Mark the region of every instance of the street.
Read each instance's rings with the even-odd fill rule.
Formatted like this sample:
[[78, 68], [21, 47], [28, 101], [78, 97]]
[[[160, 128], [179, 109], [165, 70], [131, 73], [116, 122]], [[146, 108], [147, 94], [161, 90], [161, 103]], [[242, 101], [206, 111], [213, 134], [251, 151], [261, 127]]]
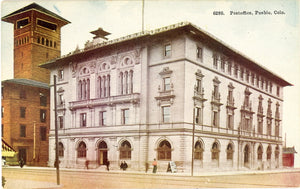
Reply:
[[12, 168], [2, 168], [2, 174], [6, 180], [5, 189], [16, 188], [22, 189], [25, 188], [50, 188], [77, 189], [118, 188], [213, 188], [266, 188], [270, 188], [279, 187], [283, 188], [290, 187], [300, 187], [300, 173], [299, 169], [295, 171], [269, 173], [259, 172], [260, 173], [239, 174], [200, 176], [195, 176], [191, 177], [186, 175], [167, 173], [160, 173], [156, 174], [139, 172], [129, 172], [115, 171], [109, 172], [93, 170], [67, 170], [65, 169], [60, 171], [60, 185], [56, 185], [56, 171], [52, 168], [36, 168], [26, 167], [22, 169], [17, 167]]

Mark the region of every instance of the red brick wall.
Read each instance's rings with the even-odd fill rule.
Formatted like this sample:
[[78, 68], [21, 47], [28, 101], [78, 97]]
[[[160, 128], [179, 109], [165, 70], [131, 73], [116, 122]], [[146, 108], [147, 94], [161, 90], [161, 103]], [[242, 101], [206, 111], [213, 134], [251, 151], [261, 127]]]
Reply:
[[[4, 108], [4, 112], [2, 120], [2, 123], [4, 127], [3, 134], [4, 139], [17, 151], [21, 148], [25, 148], [27, 152], [27, 164], [32, 165], [47, 166], [48, 156], [48, 136], [50, 125], [50, 95], [49, 90], [45, 89], [15, 84], [9, 83], [4, 83], [2, 105]], [[47, 129], [47, 135], [45, 141], [41, 141], [40, 132], [40, 127], [44, 125]], [[40, 93], [44, 93], [47, 97], [47, 106], [40, 106]], [[36, 144], [36, 161], [33, 160], [34, 138], [34, 122], [35, 120]], [[46, 110], [46, 122], [42, 123], [40, 120], [40, 109]], [[26, 137], [20, 137], [20, 124], [26, 125]], [[25, 118], [20, 118], [20, 107], [26, 107], [26, 114]], [[20, 99], [20, 93], [21, 89], [26, 90], [26, 99]]]
[[282, 160], [283, 166], [292, 167], [294, 167], [294, 154], [290, 153], [288, 154], [284, 154], [283, 152], [283, 158], [282, 156], [283, 159]]

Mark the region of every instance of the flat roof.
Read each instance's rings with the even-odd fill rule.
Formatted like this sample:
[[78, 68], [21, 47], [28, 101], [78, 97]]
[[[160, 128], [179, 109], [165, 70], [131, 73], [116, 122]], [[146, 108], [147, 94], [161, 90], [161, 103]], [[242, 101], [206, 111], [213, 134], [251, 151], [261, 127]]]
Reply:
[[66, 61], [69, 61], [73, 59], [76, 60], [76, 57], [83, 55], [87, 57], [87, 53], [111, 46], [127, 42], [134, 41], [138, 44], [138, 40], [146, 38], [150, 38], [169, 32], [173, 32], [181, 30], [184, 30], [189, 32], [204, 39], [208, 43], [213, 45], [224, 53], [228, 54], [241, 62], [247, 67], [257, 70], [261, 75], [266, 75], [283, 86], [291, 86], [292, 84], [286, 81], [279, 76], [260, 65], [253, 60], [226, 44], [224, 42], [212, 35], [203, 30], [199, 27], [189, 22], [181, 22], [176, 24], [171, 25], [148, 31], [145, 31], [129, 35], [115, 39], [96, 44], [85, 48], [84, 49], [75, 51], [68, 54], [55, 59], [49, 61], [40, 65], [40, 67], [47, 68], [58, 66], [62, 64]]

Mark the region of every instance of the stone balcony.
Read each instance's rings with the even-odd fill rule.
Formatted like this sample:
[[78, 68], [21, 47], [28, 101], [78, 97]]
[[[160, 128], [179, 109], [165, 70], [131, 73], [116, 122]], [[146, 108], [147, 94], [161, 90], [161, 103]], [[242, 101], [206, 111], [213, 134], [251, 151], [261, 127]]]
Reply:
[[101, 98], [92, 99], [75, 101], [69, 102], [69, 108], [71, 111], [74, 110], [82, 108], [92, 108], [98, 106], [111, 106], [116, 104], [127, 103], [131, 103], [136, 104], [140, 102], [140, 93], [131, 93], [133, 94], [129, 94], [123, 95], [113, 96]]

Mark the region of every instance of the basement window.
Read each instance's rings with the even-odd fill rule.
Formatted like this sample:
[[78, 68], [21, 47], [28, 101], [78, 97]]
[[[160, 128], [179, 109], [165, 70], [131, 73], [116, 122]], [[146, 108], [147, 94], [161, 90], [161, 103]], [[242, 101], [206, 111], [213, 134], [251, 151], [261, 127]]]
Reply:
[[37, 23], [38, 25], [49, 29], [52, 30], [56, 31], [57, 25], [50, 23], [46, 21], [41, 20], [37, 20]]
[[22, 28], [27, 25], [29, 24], [29, 20], [30, 19], [27, 18], [17, 21], [17, 29]]

